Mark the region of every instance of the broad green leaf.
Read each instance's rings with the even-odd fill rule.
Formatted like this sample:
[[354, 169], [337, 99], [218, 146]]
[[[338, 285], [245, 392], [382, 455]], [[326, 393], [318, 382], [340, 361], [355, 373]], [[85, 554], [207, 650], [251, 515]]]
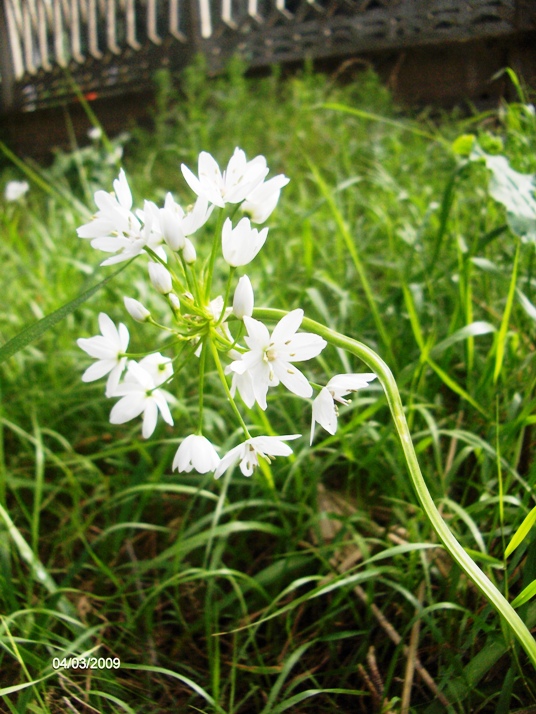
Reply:
[[509, 557], [514, 551], [524, 540], [536, 522], [536, 505], [529, 513], [523, 521], [520, 526], [514, 534], [507, 547], [505, 553], [505, 557]]
[[531, 599], [536, 595], [536, 580], [533, 580], [511, 603], [512, 607], [520, 607]]
[[524, 242], [536, 242], [536, 174], [523, 174], [512, 169], [507, 158], [501, 155], [488, 155], [477, 144], [471, 156], [473, 160], [484, 160], [492, 175], [488, 187], [489, 194], [495, 200], [506, 207], [508, 223], [512, 232]]
[[131, 261], [129, 261], [118, 270], [70, 302], [64, 305], [57, 310], [31, 325], [26, 328], [16, 336], [0, 347], [0, 364], [40, 337], [47, 331], [53, 327], [79, 307], [121, 272]]

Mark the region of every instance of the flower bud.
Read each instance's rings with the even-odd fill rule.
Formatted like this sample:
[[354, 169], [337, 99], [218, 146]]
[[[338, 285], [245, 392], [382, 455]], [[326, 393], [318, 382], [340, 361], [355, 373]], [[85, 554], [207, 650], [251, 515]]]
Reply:
[[245, 316], [251, 317], [252, 315], [254, 304], [254, 295], [252, 286], [250, 280], [246, 274], [239, 279], [234, 295], [233, 304], [233, 314], [241, 320]]
[[243, 266], [251, 262], [258, 253], [264, 244], [268, 233], [268, 228], [265, 228], [260, 232], [256, 229], [251, 228], [251, 224], [249, 218], [242, 218], [234, 229], [230, 218], [227, 218], [224, 223], [222, 231], [222, 250], [224, 259], [230, 266], [235, 267]]
[[150, 317], [150, 313], [148, 309], [141, 303], [135, 299], [128, 297], [124, 297], [124, 303], [125, 307], [132, 318], [138, 322], [144, 323]]
[[165, 295], [169, 294], [172, 290], [172, 278], [170, 273], [161, 263], [149, 262], [148, 267], [150, 279], [155, 289], [162, 294]]
[[171, 306], [175, 313], [180, 313], [180, 301], [178, 297], [178, 296], [173, 293], [169, 293], [167, 297]]
[[186, 237], [183, 252], [183, 258], [187, 264], [193, 264], [196, 260], [196, 251], [194, 246], [192, 242]]

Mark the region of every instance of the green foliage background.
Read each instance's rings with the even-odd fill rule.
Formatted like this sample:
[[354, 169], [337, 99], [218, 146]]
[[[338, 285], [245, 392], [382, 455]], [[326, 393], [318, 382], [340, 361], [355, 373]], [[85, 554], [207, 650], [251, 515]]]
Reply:
[[[138, 422], [112, 428], [101, 384], [82, 384], [79, 378], [87, 362], [75, 338], [96, 334], [99, 310], [129, 324], [134, 347], [153, 337], [149, 329], [128, 321], [121, 298], [128, 294], [158, 311], [143, 269], [134, 263], [54, 328], [1, 365], [0, 501], [13, 526], [0, 522], [0, 686], [5, 712], [113, 711], [300, 712], [446, 711], [484, 712], [507, 712], [536, 704], [533, 674], [494, 614], [441, 551], [417, 506], [381, 390], [362, 391], [341, 414], [337, 436], [318, 433], [313, 447], [294, 441], [294, 458], [273, 463], [274, 492], [261, 472], [248, 481], [238, 473], [225, 480], [170, 472], [177, 445], [195, 424], [197, 389], [195, 369], [175, 383], [180, 405], [173, 430], [162, 423], [149, 443], [141, 440]], [[451, 143], [460, 133], [475, 133], [486, 152], [505, 154], [518, 171], [536, 173], [536, 120], [525, 97], [496, 111], [471, 116], [401, 113], [373, 73], [366, 71], [345, 85], [309, 69], [290, 77], [246, 78], [239, 63], [232, 64], [226, 77], [208, 80], [200, 62], [175, 82], [160, 74], [153, 128], [58, 154], [51, 168], [23, 164], [32, 189], [19, 203], [3, 203], [0, 218], [1, 338], [4, 342], [113, 272], [75, 232], [94, 210], [93, 191], [110, 186], [123, 164], [138, 204], [145, 198], [161, 202], [169, 189], [184, 206], [193, 200], [179, 172], [182, 161], [194, 169], [199, 151], [208, 150], [224, 166], [235, 147], [266, 156], [272, 175], [283, 172], [291, 178], [271, 219], [268, 243], [248, 271], [255, 288], [256, 304], [287, 309], [302, 307], [307, 315], [370, 345], [389, 363], [398, 380], [422, 468], [432, 494], [458, 538], [510, 600], [536, 578], [536, 540], [531, 532], [506, 563], [505, 546], [534, 504], [535, 316], [534, 246], [521, 245], [514, 303], [507, 303], [517, 241], [508, 229], [503, 208], [487, 197], [487, 170], [452, 152]], [[309, 433], [310, 413], [294, 396], [272, 389], [269, 412], [254, 411], [250, 417], [262, 433]], [[216, 388], [207, 400], [207, 436], [224, 449], [236, 443], [228, 405]], [[52, 659], [89, 653], [122, 659], [119, 670], [52, 670]], [[326, 350], [313, 372], [316, 378], [363, 368], [335, 350]], [[416, 672], [413, 688], [407, 662], [415, 664], [416, 651], [436, 690]], [[536, 626], [536, 609], [533, 600], [519, 609], [527, 624]], [[22, 173], [6, 158], [0, 185]], [[400, 633], [399, 645], [389, 639], [378, 612]], [[26, 541], [35, 561], [28, 563], [13, 533]], [[38, 577], [37, 558], [51, 581]]]

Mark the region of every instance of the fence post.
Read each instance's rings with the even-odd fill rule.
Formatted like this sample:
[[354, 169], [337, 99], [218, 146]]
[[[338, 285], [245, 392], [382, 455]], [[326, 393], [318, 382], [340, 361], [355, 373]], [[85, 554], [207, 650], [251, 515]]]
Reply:
[[188, 20], [189, 20], [188, 37], [192, 52], [193, 57], [201, 51], [201, 36], [200, 15], [199, 4], [200, 0], [188, 0], [189, 15]]
[[11, 54], [11, 47], [9, 39], [7, 20], [7, 16], [5, 4], [8, 0], [0, 0], [0, 73], [1, 77], [0, 82], [0, 114], [6, 114], [13, 106], [14, 98], [14, 94], [13, 90], [15, 81], [14, 66]]

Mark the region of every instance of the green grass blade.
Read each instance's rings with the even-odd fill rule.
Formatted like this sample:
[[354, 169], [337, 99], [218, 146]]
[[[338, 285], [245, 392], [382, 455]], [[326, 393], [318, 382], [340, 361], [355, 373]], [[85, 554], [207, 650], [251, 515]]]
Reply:
[[426, 362], [440, 378], [444, 383], [448, 387], [471, 405], [485, 417], [489, 418], [484, 408], [462, 387], [453, 379], [438, 365], [430, 358], [426, 358]]
[[512, 275], [506, 304], [497, 338], [497, 342], [495, 366], [493, 380], [494, 384], [496, 384], [502, 368], [504, 357], [508, 327], [513, 304], [516, 292], [516, 285], [521, 243], [519, 240], [517, 244]]
[[171, 677], [183, 683], [193, 691], [200, 696], [220, 714], [226, 714], [225, 710], [199, 685], [187, 677], [171, 670], [162, 667], [147, 665], [122, 664], [122, 668], [131, 670], [153, 672]]
[[391, 339], [385, 327], [374, 295], [371, 287], [362, 261], [355, 243], [344, 219], [334, 199], [333, 194], [329, 187], [324, 180], [319, 170], [308, 157], [306, 157], [309, 167], [322, 194], [329, 206], [345, 245], [351, 257], [362, 286], [378, 332], [388, 352], [389, 358], [392, 364], [395, 365], [396, 361], [391, 345]]
[[[417, 313], [411, 293], [407, 286], [403, 284], [403, 290], [406, 308], [408, 312], [415, 339], [421, 351], [421, 361], [425, 363], [433, 370], [446, 386], [470, 404], [482, 414], [487, 417], [485, 410], [471, 395], [452, 378], [431, 358], [429, 349], [426, 345], [419, 321]], [[471, 330], [462, 334], [462, 338], [456, 333], [438, 345], [440, 352], [443, 351], [442, 345], [450, 339], [454, 342], [467, 337], [471, 337]], [[461, 329], [467, 329], [471, 326], [469, 326]]]
[[47, 331], [56, 325], [94, 295], [98, 291], [119, 274], [131, 261], [129, 261], [118, 270], [94, 286], [83, 293], [73, 300], [25, 329], [6, 343], [0, 349], [0, 364], [40, 337]]
[[536, 595], [536, 580], [533, 580], [511, 603], [512, 607], [520, 607], [531, 599]]
[[484, 321], [476, 321], [458, 330], [451, 335], [435, 345], [430, 351], [430, 355], [434, 358], [437, 357], [453, 345], [460, 341], [462, 341], [473, 337], [492, 333], [497, 331], [493, 325]]
[[384, 116], [338, 103], [322, 103], [319, 108], [346, 113], [368, 121], [374, 121], [412, 133], [417, 136], [442, 143], [447, 146], [450, 144], [438, 134], [432, 134], [416, 127], [406, 122], [388, 118]]
[[[7, 511], [0, 504], [0, 517], [3, 521], [22, 558], [27, 562], [30, 567], [34, 579], [44, 585], [50, 594], [54, 594], [58, 592], [58, 587], [55, 582], [46, 569], [34, 553], [20, 532], [11, 519]], [[60, 611], [77, 621], [78, 620], [76, 611], [72, 604], [64, 597], [60, 597], [58, 604]]]
[[369, 694], [362, 690], [354, 690], [338, 688], [330, 688], [326, 689], [309, 689], [299, 693], [291, 697], [275, 707], [271, 711], [272, 714], [279, 714], [299, 704], [305, 700], [315, 696], [329, 694], [342, 694], [348, 696], [354, 696], [365, 697]]
[[4, 696], [15, 693], [22, 690], [35, 685], [47, 679], [56, 674], [57, 673], [53, 672], [43, 677], [20, 684], [7, 687], [0, 689], [0, 696]]
[[525, 518], [511, 539], [505, 551], [505, 558], [509, 557], [524, 540], [536, 522], [536, 505]]
[[75, 196], [60, 188], [58, 184], [45, 176], [42, 176], [40, 172], [21, 159], [15, 154], [0, 140], [0, 151], [15, 165], [26, 175], [29, 180], [50, 196], [59, 200], [71, 211], [74, 205], [78, 211], [84, 215], [91, 215], [86, 205], [79, 201]]

